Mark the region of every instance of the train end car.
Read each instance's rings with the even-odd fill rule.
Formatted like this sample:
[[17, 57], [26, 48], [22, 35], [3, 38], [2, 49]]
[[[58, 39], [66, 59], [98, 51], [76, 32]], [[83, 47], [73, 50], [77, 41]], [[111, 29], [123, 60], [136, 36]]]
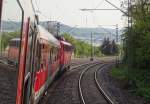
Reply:
[[18, 65], [19, 51], [20, 38], [14, 38], [10, 40], [9, 43], [7, 55], [7, 58], [8, 64]]
[[60, 59], [60, 72], [66, 71], [65, 70], [70, 68], [71, 56], [72, 56], [73, 48], [72, 44], [69, 43], [64, 40], [60, 40], [61, 48], [60, 54], [61, 52]]

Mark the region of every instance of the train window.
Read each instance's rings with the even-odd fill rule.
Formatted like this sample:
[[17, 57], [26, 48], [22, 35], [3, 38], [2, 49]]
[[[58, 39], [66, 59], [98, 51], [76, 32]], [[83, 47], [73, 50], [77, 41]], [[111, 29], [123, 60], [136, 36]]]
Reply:
[[[17, 89], [17, 82], [18, 66], [19, 54], [19, 50], [20, 42], [14, 42], [16, 41], [11, 42], [10, 43], [11, 39], [20, 38], [22, 31], [21, 33], [22, 23], [22, 11], [19, 5], [18, 4], [17, 0], [1, 0], [0, 2], [4, 1], [3, 2], [2, 5], [1, 18], [0, 38], [0, 59], [5, 63], [11, 64], [10, 66], [2, 63], [0, 63], [0, 67], [2, 67], [0, 70], [0, 83], [1, 87], [0, 94], [0, 102], [3, 103], [10, 104], [15, 104], [16, 95]], [[13, 46], [17, 46], [18, 48], [11, 47], [11, 45]], [[7, 94], [7, 96], [3, 96]], [[1, 9], [1, 5], [0, 7]]]
[[56, 52], [55, 59], [57, 62], [58, 54], [58, 49], [56, 47]]
[[14, 47], [19, 48], [20, 41], [19, 37], [18, 39], [12, 40], [9, 41], [9, 47]]
[[54, 61], [56, 61], [56, 49], [54, 47]]
[[55, 51], [54, 46], [51, 51], [51, 56], [52, 54], [51, 58], [53, 63], [55, 60]]
[[41, 50], [42, 44], [40, 44], [39, 40], [37, 43], [36, 53], [35, 58], [35, 69], [36, 71], [40, 70], [40, 66], [41, 54]]
[[51, 63], [51, 52], [49, 50], [49, 63]]
[[57, 61], [58, 57], [58, 49], [57, 48], [53, 48], [53, 61]]
[[42, 44], [42, 48], [44, 49], [44, 44]]

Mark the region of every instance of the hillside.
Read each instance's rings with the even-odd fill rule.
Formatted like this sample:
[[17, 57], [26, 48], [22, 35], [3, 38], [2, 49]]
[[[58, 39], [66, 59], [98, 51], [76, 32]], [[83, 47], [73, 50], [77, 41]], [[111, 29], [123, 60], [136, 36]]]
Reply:
[[[90, 42], [91, 38], [91, 33], [93, 33], [93, 41], [94, 39], [96, 44], [97, 42], [97, 44], [102, 42], [103, 39], [109, 37], [111, 41], [112, 40], [114, 39], [115, 40], [116, 38], [115, 33], [116, 35], [116, 31], [115, 29], [105, 28], [84, 28], [80, 27], [82, 28], [78, 27], [78, 29], [76, 26], [76, 28], [66, 25], [62, 23], [60, 23], [60, 28], [59, 33], [60, 35], [66, 32], [70, 34], [75, 38], [81, 40], [81, 41]], [[18, 30], [18, 29], [20, 25], [20, 23], [12, 21], [3, 21], [3, 30], [5, 31], [9, 31], [7, 32], [14, 30]], [[49, 27], [51, 31], [55, 34], [57, 29], [56, 28], [56, 24], [59, 22], [53, 21], [46, 22], [45, 20], [45, 22], [41, 22], [39, 23], [47, 29]], [[121, 30], [119, 30], [119, 37], [121, 34]]]

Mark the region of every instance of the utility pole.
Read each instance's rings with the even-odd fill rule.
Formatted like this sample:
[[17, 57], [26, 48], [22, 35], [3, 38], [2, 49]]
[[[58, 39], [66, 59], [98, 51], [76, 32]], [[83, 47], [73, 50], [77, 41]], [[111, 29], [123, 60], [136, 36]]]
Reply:
[[[116, 24], [116, 45], [118, 42], [118, 24]], [[118, 55], [116, 55], [116, 67], [118, 67]]]
[[93, 33], [91, 31], [91, 56], [90, 61], [93, 61]]
[[[1, 0], [0, 3], [0, 32], [2, 32], [1, 23], [2, 25], [2, 17], [1, 19], [2, 14], [2, 10], [3, 6], [2, 7], [3, 1], [4, 0]], [[1, 46], [0, 47], [1, 47], [0, 51], [1, 49], [1, 55], [2, 53], [2, 33], [0, 36], [0, 40], [1, 44], [0, 42]]]
[[129, 37], [130, 37], [128, 41], [128, 49], [129, 47], [128, 52], [129, 50], [128, 54], [129, 53], [128, 57], [129, 55], [128, 62], [128, 69], [132, 69], [134, 61], [134, 57], [133, 53], [134, 55], [133, 50], [133, 44], [130, 43], [133, 42], [132, 31], [132, 19], [133, 21], [132, 16], [132, 11], [131, 4], [131, 0], [128, 0], [128, 15], [129, 13], [128, 18], [128, 27]]
[[56, 35], [59, 36], [60, 28], [60, 23], [58, 21], [56, 27], [57, 31]]
[[50, 33], [50, 26], [49, 25], [50, 21], [45, 22], [47, 23], [47, 29]]
[[116, 44], [118, 41], [118, 37], [119, 35], [118, 32], [119, 34], [118, 29], [118, 24], [116, 24]]
[[3, 0], [1, 0], [0, 3], [0, 28], [1, 30], [1, 26], [2, 18], [1, 20], [2, 15], [2, 11], [3, 5], [2, 7], [3, 3]]

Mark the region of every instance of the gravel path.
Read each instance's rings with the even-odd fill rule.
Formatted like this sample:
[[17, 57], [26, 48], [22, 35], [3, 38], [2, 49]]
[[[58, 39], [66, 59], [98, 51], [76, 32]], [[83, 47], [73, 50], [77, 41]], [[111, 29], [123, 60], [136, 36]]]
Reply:
[[17, 81], [16, 74], [17, 76], [16, 69], [11, 67], [10, 67], [7, 65], [1, 64], [0, 62], [0, 104], [15, 104], [16, 95]]

